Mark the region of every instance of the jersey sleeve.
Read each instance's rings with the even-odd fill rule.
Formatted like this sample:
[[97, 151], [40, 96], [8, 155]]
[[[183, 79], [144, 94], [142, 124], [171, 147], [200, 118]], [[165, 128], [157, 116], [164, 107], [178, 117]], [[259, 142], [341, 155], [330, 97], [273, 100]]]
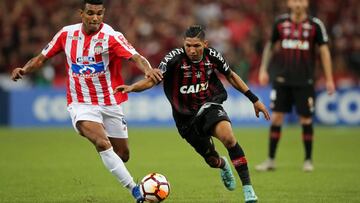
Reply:
[[158, 70], [159, 68], [163, 75], [167, 75], [166, 74], [170, 67], [175, 66], [181, 57], [181, 54], [184, 53], [184, 50], [179, 48], [177, 48], [172, 50], [168, 53], [167, 53], [161, 61], [159, 65], [158, 66]]
[[209, 48], [209, 53], [213, 60], [216, 65], [216, 69], [221, 73], [224, 75], [228, 75], [232, 72], [231, 71], [230, 67], [221, 53], [220, 53], [216, 50], [212, 48]]
[[166, 55], [161, 61], [158, 66], [157, 68], [161, 71], [161, 73], [165, 76], [168, 70], [168, 67], [171, 67], [172, 60], [167, 60], [170, 59], [166, 57], [169, 55]]
[[110, 48], [111, 46], [116, 56], [124, 58], [129, 59], [134, 55], [138, 53], [135, 49], [127, 40], [122, 33], [118, 32], [117, 31], [115, 35], [111, 37], [110, 42], [111, 43]]
[[41, 54], [45, 56], [46, 58], [50, 58], [64, 50], [64, 45], [67, 33], [67, 32], [62, 29], [63, 30], [60, 30], [46, 46], [42, 51]]
[[326, 29], [324, 25], [320, 19], [316, 18], [313, 19], [313, 20], [315, 24], [316, 34], [315, 39], [315, 43], [319, 45], [325, 44], [328, 43], [328, 37]]

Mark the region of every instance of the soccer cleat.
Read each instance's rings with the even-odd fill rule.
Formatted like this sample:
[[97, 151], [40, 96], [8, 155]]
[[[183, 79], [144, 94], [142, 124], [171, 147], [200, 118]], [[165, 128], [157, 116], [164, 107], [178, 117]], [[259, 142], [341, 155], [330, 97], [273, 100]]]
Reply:
[[236, 183], [235, 178], [233, 174], [229, 163], [228, 162], [226, 157], [220, 157], [224, 160], [225, 164], [223, 168], [222, 167], [220, 173], [222, 181], [226, 188], [231, 191], [235, 189], [236, 187]]
[[135, 198], [136, 202], [137, 203], [143, 203], [145, 200], [140, 191], [140, 187], [141, 186], [137, 185], [132, 189], [132, 196]]
[[245, 199], [245, 203], [253, 203], [257, 202], [258, 198], [255, 193], [253, 188], [252, 185], [244, 185], [243, 188], [244, 195]]
[[314, 167], [311, 160], [305, 160], [303, 166], [303, 171], [306, 172], [312, 172], [314, 169]]
[[276, 166], [275, 168], [275, 163], [274, 159], [270, 159], [270, 158], [266, 160], [260, 164], [255, 166], [255, 169], [258, 171], [266, 171], [275, 170]]

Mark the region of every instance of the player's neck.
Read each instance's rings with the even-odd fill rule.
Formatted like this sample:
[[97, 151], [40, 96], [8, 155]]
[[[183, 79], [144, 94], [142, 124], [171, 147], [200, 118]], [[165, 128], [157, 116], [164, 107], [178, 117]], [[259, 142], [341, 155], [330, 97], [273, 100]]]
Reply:
[[307, 13], [305, 12], [303, 13], [298, 13], [300, 14], [295, 13], [291, 13], [291, 20], [294, 22], [299, 23], [305, 21], [307, 18]]

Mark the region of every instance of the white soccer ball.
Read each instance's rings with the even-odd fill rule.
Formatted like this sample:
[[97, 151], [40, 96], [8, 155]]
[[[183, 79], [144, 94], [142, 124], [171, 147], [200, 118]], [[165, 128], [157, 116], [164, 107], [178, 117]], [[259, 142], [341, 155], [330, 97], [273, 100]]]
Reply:
[[155, 203], [160, 202], [164, 200], [169, 196], [170, 190], [170, 184], [164, 175], [157, 173], [151, 173], [147, 175], [141, 180], [140, 186], [140, 190], [143, 196], [147, 202], [150, 202]]

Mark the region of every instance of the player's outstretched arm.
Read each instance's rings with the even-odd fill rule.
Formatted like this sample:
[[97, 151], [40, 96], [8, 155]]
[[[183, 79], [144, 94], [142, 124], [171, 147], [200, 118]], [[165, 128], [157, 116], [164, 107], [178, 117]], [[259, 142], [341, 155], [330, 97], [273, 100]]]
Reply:
[[137, 67], [142, 70], [145, 74], [145, 78], [151, 78], [155, 83], [159, 83], [162, 80], [163, 76], [160, 70], [158, 69], [153, 69], [147, 59], [141, 55], [137, 54], [135, 54], [129, 59], [136, 63]]
[[335, 85], [333, 79], [332, 68], [331, 57], [329, 49], [327, 44], [324, 44], [319, 47], [320, 55], [325, 76], [326, 80], [326, 84], [327, 92], [329, 95], [333, 94], [335, 91]]
[[256, 116], [259, 117], [259, 113], [261, 112], [263, 113], [266, 120], [270, 120], [270, 115], [264, 104], [261, 102], [255, 94], [253, 94], [245, 83], [235, 72], [231, 71], [231, 72], [227, 77], [227, 79], [232, 86], [236, 89], [241, 92], [246, 96], [247, 96], [249, 100], [253, 103]]
[[16, 68], [12, 71], [11, 78], [14, 81], [16, 81], [23, 78], [23, 76], [35, 71], [39, 69], [43, 66], [47, 59], [44, 55], [40, 54], [39, 55], [31, 59], [21, 68], [20, 67]]
[[119, 92], [125, 93], [136, 92], [141, 92], [148, 89], [152, 87], [156, 84], [153, 80], [149, 78], [145, 78], [145, 79], [139, 81], [131, 85], [121, 85], [115, 88], [114, 90], [114, 94], [118, 93]]
[[267, 42], [264, 48], [261, 64], [259, 72], [259, 81], [260, 85], [267, 85], [269, 82], [268, 66], [270, 62], [270, 60], [273, 54], [273, 45], [271, 42]]

